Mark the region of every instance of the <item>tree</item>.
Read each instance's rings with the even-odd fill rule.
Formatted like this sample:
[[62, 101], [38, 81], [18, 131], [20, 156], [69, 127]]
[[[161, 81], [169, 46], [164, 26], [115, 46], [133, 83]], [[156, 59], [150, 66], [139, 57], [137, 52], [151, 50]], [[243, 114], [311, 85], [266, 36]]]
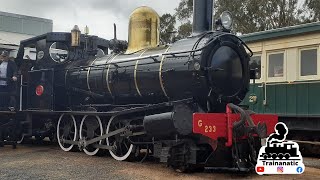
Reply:
[[181, 0], [181, 2], [179, 4], [177, 8], [175, 8], [176, 14], [175, 14], [177, 17], [179, 21], [187, 21], [191, 16], [192, 18], [193, 10], [193, 0]]
[[304, 5], [305, 9], [309, 10], [310, 15], [309, 17], [311, 18], [307, 19], [306, 18], [306, 22], [311, 22], [320, 21], [320, 1], [318, 0], [305, 0]]
[[268, 0], [266, 6], [265, 13], [263, 14], [266, 18], [266, 24], [269, 25], [265, 27], [268, 29], [271, 29], [285, 27], [299, 24], [303, 23], [302, 19], [302, 9], [298, 8], [298, 0]]
[[249, 33], [253, 32], [290, 26], [302, 23], [302, 9], [298, 9], [298, 0], [263, 0], [265, 1], [257, 0], [236, 0], [231, 2], [222, 0], [216, 0], [216, 17], [220, 14], [225, 10], [229, 10], [233, 14], [234, 18], [234, 31], [242, 33]]
[[179, 26], [178, 31], [178, 35], [177, 39], [182, 39], [187, 37], [191, 35], [192, 29], [192, 25], [191, 21], [189, 21]]
[[[231, 1], [223, 0], [215, 0], [215, 13], [214, 17], [218, 18], [222, 12], [227, 10], [231, 12], [233, 15], [234, 20], [233, 29], [235, 32], [244, 33], [248, 33], [289, 26], [299, 24], [304, 22], [303, 9], [298, 7], [298, 0], [235, 0]], [[175, 9], [177, 17], [180, 21], [184, 21], [192, 17], [193, 1], [191, 0], [182, 0], [179, 4], [178, 8]], [[319, 4], [318, 0], [308, 0], [311, 1], [315, 1]], [[320, 7], [319, 9], [319, 16], [320, 14]]]
[[175, 17], [170, 14], [166, 13], [168, 14], [163, 14], [160, 18], [160, 38], [162, 42], [162, 43], [166, 44], [171, 42], [171, 40], [172, 34], [175, 29], [176, 20]]

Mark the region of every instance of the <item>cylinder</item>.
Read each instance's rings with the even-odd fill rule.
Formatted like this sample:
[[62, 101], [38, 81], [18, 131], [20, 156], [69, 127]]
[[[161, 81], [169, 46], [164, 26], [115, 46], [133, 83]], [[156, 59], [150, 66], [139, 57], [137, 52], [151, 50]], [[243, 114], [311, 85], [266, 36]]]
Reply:
[[145, 116], [143, 123], [145, 129], [147, 133], [155, 137], [163, 137], [161, 138], [169, 137], [175, 135], [188, 135], [193, 132], [192, 131], [192, 115], [194, 111], [193, 110], [188, 104], [180, 103], [182, 104], [178, 104], [174, 105], [173, 111], [164, 113]]
[[149, 134], [155, 137], [169, 137], [169, 136], [177, 133], [177, 132], [174, 126], [173, 120], [173, 112], [165, 112], [167, 113], [157, 114], [153, 115], [145, 116], [143, 123], [143, 125], [147, 134]]

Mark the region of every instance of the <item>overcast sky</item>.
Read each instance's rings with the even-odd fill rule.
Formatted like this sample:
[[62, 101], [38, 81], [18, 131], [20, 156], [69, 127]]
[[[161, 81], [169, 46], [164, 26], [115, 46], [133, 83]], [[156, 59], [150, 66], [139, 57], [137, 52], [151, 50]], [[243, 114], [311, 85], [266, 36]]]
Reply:
[[97, 35], [104, 38], [109, 39], [113, 38], [113, 23], [117, 23], [117, 35], [118, 39], [123, 39], [127, 40], [128, 20], [130, 13], [136, 8], [143, 5], [151, 7], [157, 11], [160, 16], [165, 13], [173, 13], [175, 8], [177, 7], [180, 0], [1, 0], [0, 11], [32, 16], [47, 18], [53, 20], [53, 31], [70, 31], [75, 24], [77, 24], [82, 32], [87, 24], [91, 34]]

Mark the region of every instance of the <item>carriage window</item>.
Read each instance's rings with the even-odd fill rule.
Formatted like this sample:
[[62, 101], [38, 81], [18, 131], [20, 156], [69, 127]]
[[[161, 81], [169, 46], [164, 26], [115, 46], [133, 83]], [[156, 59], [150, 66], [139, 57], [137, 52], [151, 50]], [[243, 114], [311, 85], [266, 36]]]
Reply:
[[317, 75], [317, 49], [309, 49], [307, 50], [301, 50], [300, 53], [300, 75], [302, 76]]
[[69, 55], [68, 50], [68, 49], [67, 45], [64, 44], [60, 42], [54, 42], [50, 47], [49, 51], [50, 55], [50, 56], [54, 61], [58, 63], [62, 63], [66, 61], [67, 60]]
[[268, 59], [268, 77], [283, 77], [283, 73], [284, 59], [284, 53], [279, 53], [275, 54], [269, 54]]
[[261, 77], [261, 56], [255, 56], [251, 57], [249, 64], [250, 68], [251, 69], [256, 69], [256, 75], [257, 79], [260, 79]]

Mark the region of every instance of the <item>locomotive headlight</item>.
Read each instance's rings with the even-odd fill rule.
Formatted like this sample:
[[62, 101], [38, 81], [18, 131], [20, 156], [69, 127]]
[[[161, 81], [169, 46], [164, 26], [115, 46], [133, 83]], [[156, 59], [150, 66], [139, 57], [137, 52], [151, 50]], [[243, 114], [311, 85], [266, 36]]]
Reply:
[[224, 11], [221, 15], [220, 17], [222, 25], [225, 29], [230, 30], [231, 30], [233, 22], [232, 16], [230, 12], [228, 11]]

